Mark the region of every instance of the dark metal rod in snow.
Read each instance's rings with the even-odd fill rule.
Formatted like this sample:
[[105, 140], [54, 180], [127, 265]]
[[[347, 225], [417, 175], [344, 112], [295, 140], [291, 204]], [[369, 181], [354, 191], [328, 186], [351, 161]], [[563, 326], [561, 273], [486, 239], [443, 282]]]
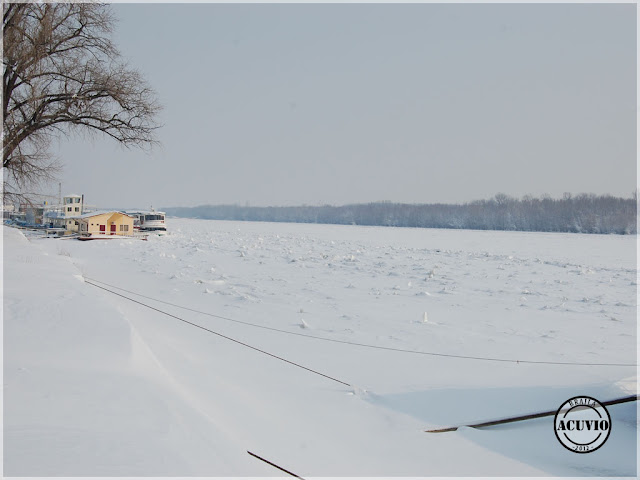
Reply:
[[304, 480], [303, 478], [269, 461], [249, 451], [247, 451], [247, 453], [256, 458], [292, 476], [296, 478], [298, 478]]
[[[431, 430], [425, 430], [426, 433], [442, 433], [455, 431], [464, 426], [474, 428], [480, 428], [516, 422], [528, 420], [555, 415], [557, 410], [537, 413], [499, 419], [475, 424], [463, 425]], [[637, 394], [599, 403], [605, 406], [637, 401], [639, 397]]]
[[85, 279], [85, 283], [89, 284], [113, 294], [148, 308], [200, 329], [231, 341], [274, 358], [308, 371], [349, 387], [354, 387], [347, 383], [309, 368], [283, 358], [240, 341], [224, 335], [202, 326], [184, 319], [131, 298], [91, 282]]

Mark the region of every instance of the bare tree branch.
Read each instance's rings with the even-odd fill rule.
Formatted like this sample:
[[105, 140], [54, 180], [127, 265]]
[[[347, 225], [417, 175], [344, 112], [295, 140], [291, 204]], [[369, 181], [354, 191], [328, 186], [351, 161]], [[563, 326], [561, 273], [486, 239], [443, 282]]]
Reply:
[[161, 108], [153, 91], [139, 72], [125, 63], [110, 37], [115, 21], [109, 5], [94, 3], [26, 3], [3, 3], [3, 92], [2, 103], [3, 125], [3, 183], [5, 198], [17, 195], [54, 176], [58, 166], [51, 158], [48, 147], [52, 137], [61, 133], [70, 134], [83, 130], [99, 132], [128, 147], [150, 148], [157, 143], [155, 132], [159, 126], [156, 119]]

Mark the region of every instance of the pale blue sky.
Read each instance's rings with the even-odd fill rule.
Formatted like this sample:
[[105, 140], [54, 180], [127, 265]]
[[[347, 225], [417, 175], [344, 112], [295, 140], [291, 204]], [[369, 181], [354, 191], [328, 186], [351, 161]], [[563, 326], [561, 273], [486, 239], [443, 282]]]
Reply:
[[632, 4], [300, 4], [122, 4], [112, 6], [120, 21], [114, 37], [126, 57], [146, 75], [165, 107], [158, 136], [164, 146], [148, 155], [139, 151], [125, 151], [108, 140], [64, 140], [57, 154], [66, 166], [62, 176], [63, 192], [84, 193], [89, 203], [118, 208], [233, 203], [257, 205], [338, 204], [384, 200], [415, 203], [460, 202], [490, 197], [499, 191], [515, 196], [588, 192], [630, 196], [636, 184], [636, 6]]

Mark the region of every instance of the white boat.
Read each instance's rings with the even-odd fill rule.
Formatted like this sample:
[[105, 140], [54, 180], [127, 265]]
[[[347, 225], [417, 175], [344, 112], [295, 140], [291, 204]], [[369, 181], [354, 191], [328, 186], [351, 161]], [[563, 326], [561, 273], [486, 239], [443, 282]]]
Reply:
[[162, 232], [166, 231], [165, 216], [165, 212], [156, 211], [152, 209], [150, 211], [126, 211], [127, 214], [134, 217], [134, 229], [147, 232], [151, 231]]

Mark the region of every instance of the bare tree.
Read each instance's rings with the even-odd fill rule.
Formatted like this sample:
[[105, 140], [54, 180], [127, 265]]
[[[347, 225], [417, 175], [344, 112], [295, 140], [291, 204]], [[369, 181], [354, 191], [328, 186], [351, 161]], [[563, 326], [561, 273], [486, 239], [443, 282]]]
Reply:
[[58, 135], [69, 135], [75, 132], [101, 132], [127, 147], [149, 148], [156, 142], [155, 131], [159, 126], [156, 117], [161, 108], [156, 99], [155, 93], [138, 72], [127, 65], [110, 39], [115, 21], [109, 5], [94, 3], [27, 3], [3, 3], [3, 178], [4, 198], [9, 200], [22, 199], [33, 188], [55, 176], [58, 166], [51, 156], [48, 148], [51, 140]]

